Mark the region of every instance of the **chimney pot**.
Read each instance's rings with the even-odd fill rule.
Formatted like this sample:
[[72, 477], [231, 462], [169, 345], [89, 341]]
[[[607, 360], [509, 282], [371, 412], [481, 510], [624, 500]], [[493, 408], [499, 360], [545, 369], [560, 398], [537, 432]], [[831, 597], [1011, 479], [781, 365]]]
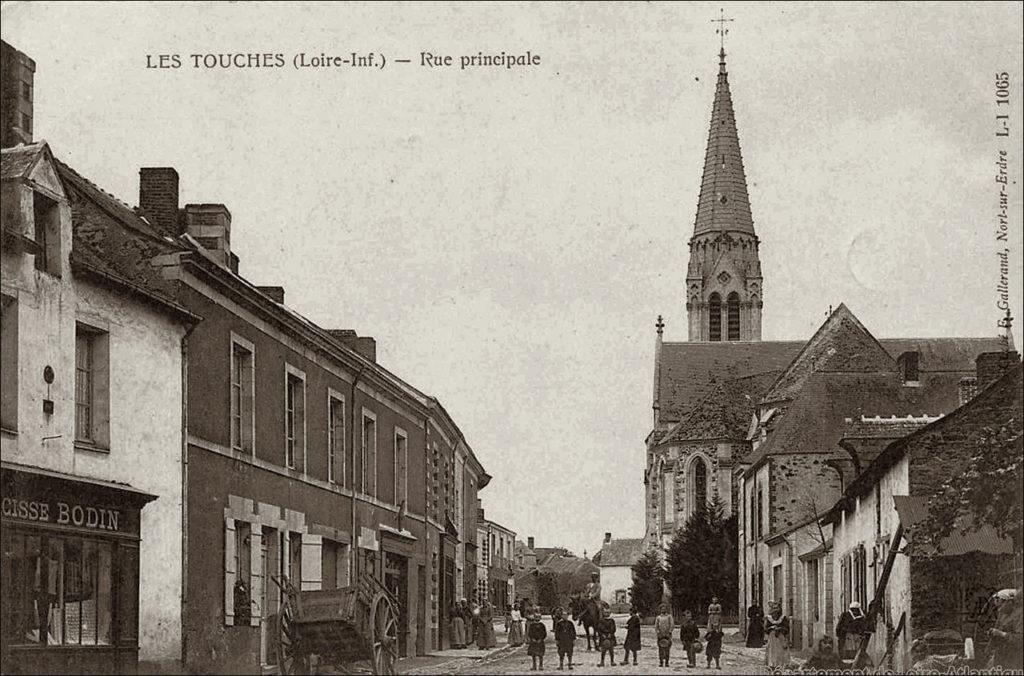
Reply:
[[179, 175], [173, 167], [145, 167], [140, 169], [139, 194], [139, 207], [145, 217], [156, 227], [170, 235], [177, 236], [184, 232], [179, 214]]
[[271, 298], [275, 303], [284, 304], [284, 297], [285, 291], [283, 287], [279, 286], [257, 286], [257, 289], [265, 295]]
[[606, 543], [610, 543], [611, 539], [611, 532], [605, 532], [604, 542]]
[[529, 549], [534, 549], [535, 541], [534, 536], [528, 536], [527, 541], [527, 545]]
[[230, 269], [232, 264], [230, 246], [231, 214], [224, 204], [202, 203], [204, 204], [187, 204], [184, 209], [185, 231], [192, 237], [223, 266]]
[[376, 344], [374, 338], [367, 336], [358, 336], [355, 330], [348, 329], [329, 329], [328, 332], [332, 337], [370, 361], [376, 362]]

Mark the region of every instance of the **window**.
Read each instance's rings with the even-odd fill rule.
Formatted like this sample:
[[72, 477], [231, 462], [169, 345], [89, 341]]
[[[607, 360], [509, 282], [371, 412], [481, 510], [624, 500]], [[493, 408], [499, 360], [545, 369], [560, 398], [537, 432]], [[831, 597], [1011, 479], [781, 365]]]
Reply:
[[334, 589], [349, 586], [349, 561], [350, 549], [349, 545], [324, 538], [322, 542], [321, 555], [322, 589]]
[[396, 427], [394, 442], [394, 456], [395, 478], [394, 492], [395, 498], [394, 504], [401, 504], [407, 501], [408, 475], [408, 456], [407, 451], [408, 441], [406, 433]]
[[37, 248], [35, 256], [35, 269], [59, 277], [61, 273], [60, 238], [61, 234], [59, 205], [56, 201], [38, 192], [33, 192], [34, 237]]
[[302, 455], [304, 473], [306, 469], [305, 456], [305, 375], [300, 371], [286, 364], [285, 421], [285, 461], [288, 468], [296, 468], [297, 456]]
[[33, 88], [31, 84], [23, 81], [22, 83], [21, 81], [22, 97], [25, 101], [30, 102], [33, 100]]
[[763, 491], [758, 488], [756, 522], [755, 526], [757, 534], [755, 539], [760, 539], [762, 536], [764, 527], [763, 518]]
[[246, 626], [250, 624], [251, 612], [251, 591], [249, 587], [251, 578], [251, 523], [236, 520], [235, 539], [236, 543], [234, 555], [236, 576], [233, 585], [233, 598], [234, 622], [236, 626]]
[[874, 490], [876, 537], [880, 537], [881, 533], [881, 511], [882, 513], [881, 505], [882, 501], [881, 494], [881, 484], [876, 482]]
[[664, 487], [663, 494], [664, 523], [674, 523], [675, 519], [675, 498], [674, 494], [675, 482], [675, 477], [674, 472], [670, 471], [662, 474]]
[[231, 448], [247, 453], [254, 453], [254, 349], [253, 344], [233, 334], [231, 341], [231, 372], [230, 377], [231, 401]]
[[27, 133], [28, 135], [32, 135], [32, 131], [33, 123], [32, 116], [26, 113], [21, 113], [21, 129]]
[[728, 330], [728, 341], [736, 341], [740, 340], [740, 303], [738, 294], [734, 292], [729, 295], [727, 302]]
[[903, 352], [898, 359], [898, 367], [904, 384], [919, 384], [919, 352]]
[[707, 481], [707, 467], [703, 459], [697, 457], [693, 464], [694, 500], [694, 511], [706, 506], [708, 498]]
[[376, 496], [377, 446], [376, 418], [372, 413], [363, 409], [362, 430], [360, 488], [361, 492]]
[[721, 322], [721, 298], [717, 293], [713, 293], [710, 298], [709, 303], [709, 341], [722, 341]]
[[87, 447], [91, 450], [109, 450], [109, 337], [107, 333], [79, 324], [76, 331], [75, 425], [75, 437], [77, 445]]
[[2, 294], [0, 309], [0, 427], [9, 431], [17, 431], [18, 427], [18, 306], [15, 297]]
[[111, 645], [113, 596], [112, 590], [116, 581], [122, 585], [122, 613], [131, 616], [131, 592], [134, 587], [134, 574], [122, 565], [121, 578], [132, 578], [118, 581], [115, 574], [113, 543], [85, 538], [30, 534], [6, 529], [3, 538], [3, 603], [1, 628], [5, 645]]
[[816, 621], [820, 619], [819, 559], [814, 559], [807, 562], [806, 574], [808, 587], [808, 615]]
[[344, 452], [345, 409], [344, 398], [331, 390], [328, 395], [328, 480], [333, 483], [345, 484], [346, 472]]

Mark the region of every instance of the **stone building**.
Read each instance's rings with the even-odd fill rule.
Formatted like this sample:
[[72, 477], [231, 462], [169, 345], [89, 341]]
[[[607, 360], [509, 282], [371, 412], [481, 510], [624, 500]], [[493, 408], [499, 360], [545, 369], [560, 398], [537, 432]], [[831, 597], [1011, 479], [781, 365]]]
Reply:
[[484, 517], [484, 511], [481, 507], [478, 511], [477, 532], [478, 553], [477, 589], [474, 598], [478, 603], [488, 600], [495, 612], [504, 612], [516, 599], [514, 553], [516, 532]]
[[[179, 659], [181, 646], [182, 552], [183, 340], [198, 318], [175, 301], [167, 284], [147, 265], [139, 266], [134, 254], [157, 255], [172, 248], [146, 225], [110, 217], [104, 208], [110, 199], [55, 158], [45, 141], [2, 149], [2, 320], [2, 417], [0, 445], [3, 506], [0, 605], [0, 669], [5, 673], [135, 673], [140, 662], [159, 667]], [[21, 120], [20, 142], [31, 127], [30, 116]], [[16, 50], [3, 43], [5, 62]]]
[[[938, 492], [950, 476], [967, 471], [987, 429], [1007, 428], [1020, 436], [1024, 409], [1021, 365], [1015, 351], [982, 354], [978, 359], [977, 396], [951, 413], [889, 444], [858, 473], [822, 521], [832, 529], [834, 565], [826, 581], [836, 599], [836, 615], [855, 599], [866, 609], [872, 600], [891, 547], [905, 548], [907, 541], [892, 542], [900, 523], [911, 544], [910, 552], [896, 555], [868, 651], [874, 663], [901, 674], [908, 671], [915, 661], [910, 646], [931, 630], [951, 630], [984, 642], [985, 634], [976, 630], [983, 618], [979, 612], [994, 589], [1020, 588], [1019, 551], [1015, 556], [1012, 542], [999, 536], [991, 526], [972, 527], [965, 534], [958, 529], [933, 547], [913, 542], [912, 527], [928, 514], [928, 498]], [[937, 647], [937, 652], [957, 652], [963, 646], [955, 644]]]
[[645, 551], [645, 538], [626, 538], [612, 539], [612, 535], [609, 531], [605, 535], [601, 548], [592, 560], [600, 568], [601, 600], [611, 605], [615, 612], [628, 611], [631, 600], [631, 590], [633, 582], [632, 566], [638, 561]]

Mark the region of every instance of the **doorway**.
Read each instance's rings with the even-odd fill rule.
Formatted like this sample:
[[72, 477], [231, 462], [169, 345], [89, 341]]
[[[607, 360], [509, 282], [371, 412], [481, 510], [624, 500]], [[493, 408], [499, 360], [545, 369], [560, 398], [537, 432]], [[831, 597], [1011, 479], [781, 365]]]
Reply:
[[408, 621], [408, 567], [407, 558], [391, 552], [385, 552], [384, 561], [384, 584], [398, 598], [398, 657], [407, 657]]

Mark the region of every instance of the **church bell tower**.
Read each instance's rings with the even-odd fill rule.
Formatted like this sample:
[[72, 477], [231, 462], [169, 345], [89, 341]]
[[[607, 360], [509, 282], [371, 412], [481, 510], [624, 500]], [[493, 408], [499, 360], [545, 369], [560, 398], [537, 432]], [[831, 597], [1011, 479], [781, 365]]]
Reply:
[[693, 234], [689, 242], [686, 299], [690, 341], [759, 341], [761, 337], [761, 321], [763, 282], [759, 257], [759, 240], [755, 234], [730, 91], [723, 47], [720, 53], [719, 70], [712, 112], [704, 167]]

